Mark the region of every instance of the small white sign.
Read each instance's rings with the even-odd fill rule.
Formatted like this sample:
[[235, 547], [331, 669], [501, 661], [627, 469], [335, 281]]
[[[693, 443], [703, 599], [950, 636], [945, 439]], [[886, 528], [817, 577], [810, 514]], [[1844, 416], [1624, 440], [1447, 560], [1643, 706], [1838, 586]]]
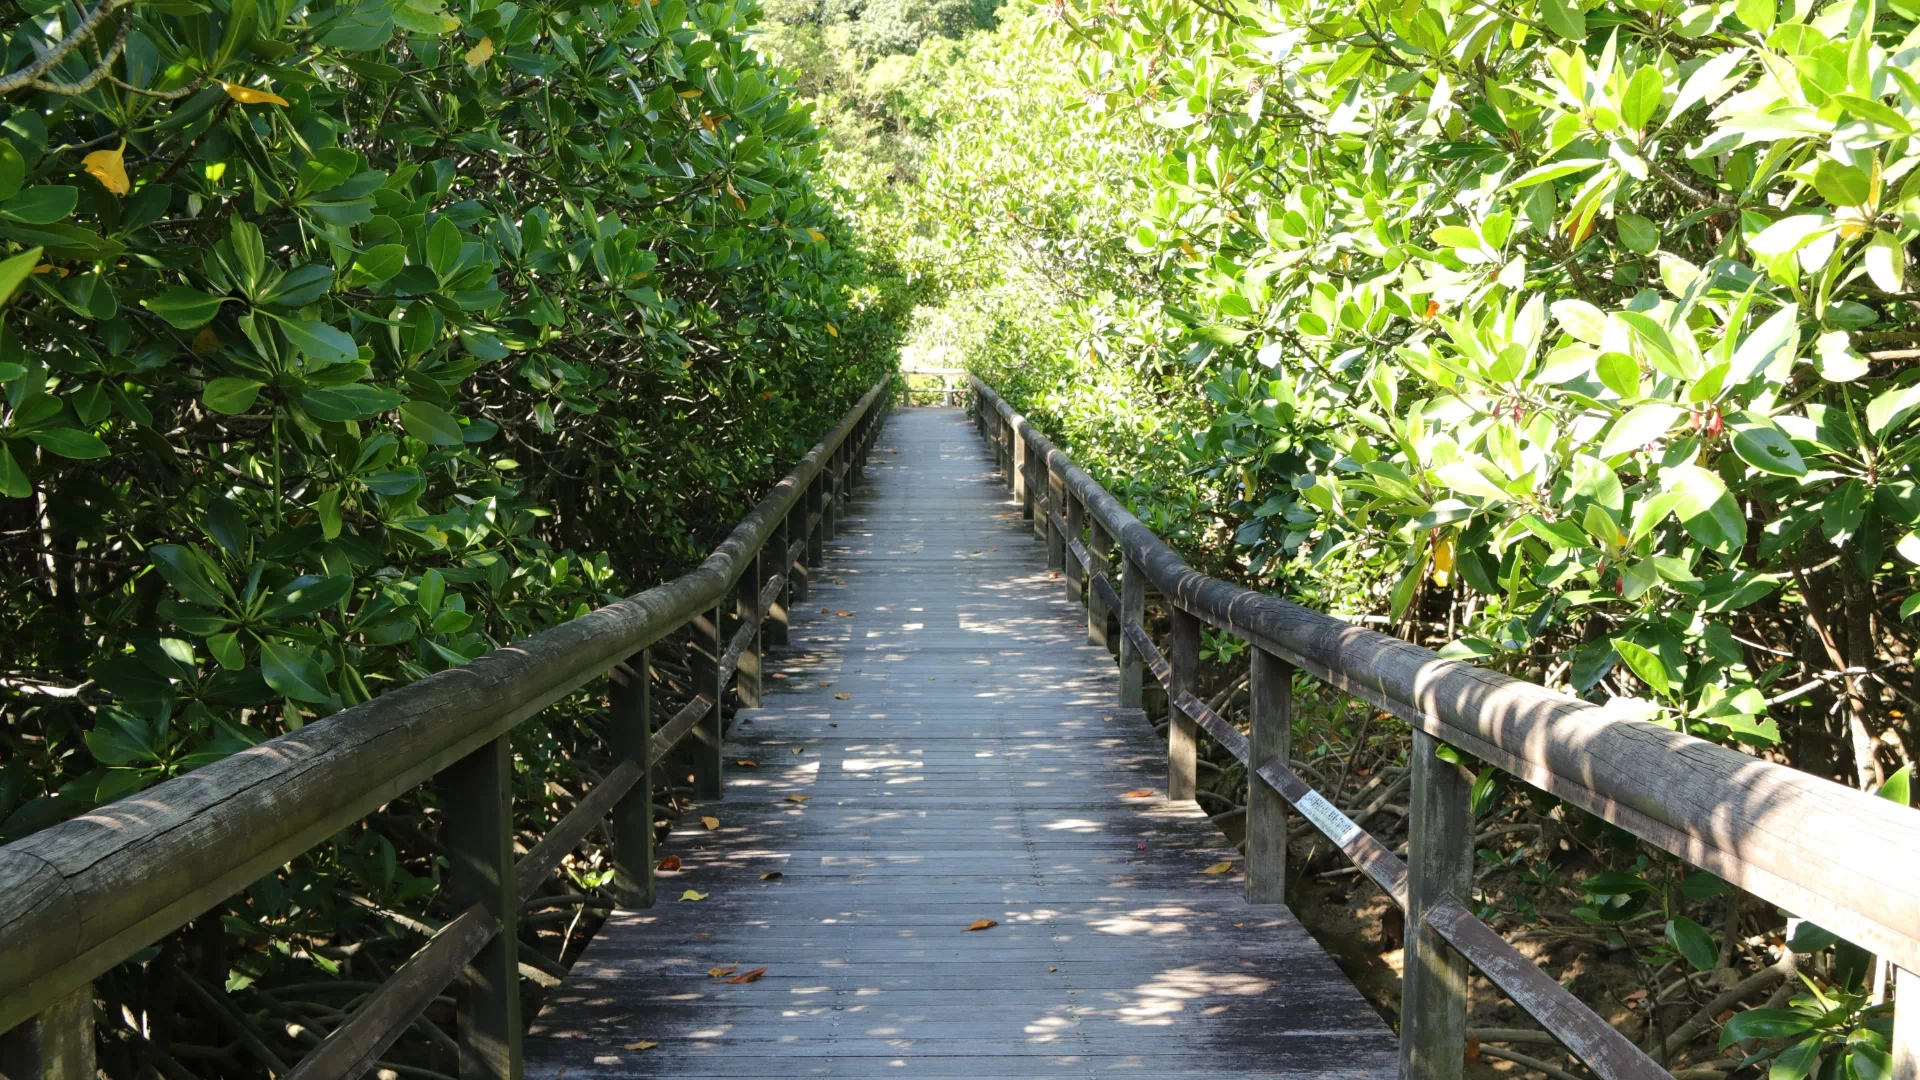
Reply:
[[1338, 845], [1343, 847], [1362, 832], [1361, 828], [1316, 791], [1311, 791], [1296, 804], [1296, 809]]

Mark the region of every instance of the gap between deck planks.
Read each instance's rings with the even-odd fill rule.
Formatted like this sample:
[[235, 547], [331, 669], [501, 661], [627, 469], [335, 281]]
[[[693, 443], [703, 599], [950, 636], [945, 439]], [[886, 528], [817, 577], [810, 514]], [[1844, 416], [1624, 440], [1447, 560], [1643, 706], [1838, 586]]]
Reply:
[[[1118, 676], [1105, 650], [1085, 644], [1083, 613], [1069, 602], [962, 410], [910, 408], [891, 417], [808, 601], [792, 614], [791, 645], [772, 654], [766, 708], [741, 712], [728, 739], [726, 796], [685, 815], [661, 852], [681, 857], [682, 870], [660, 874], [656, 908], [614, 912], [540, 1015], [526, 1043], [529, 1080], [664, 1077], [1391, 1077], [1397, 1067], [1392, 1033], [1283, 906], [1247, 906], [1236, 854], [1197, 806], [1164, 801], [1165, 750], [1140, 712], [1115, 708]], [[710, 968], [768, 969], [756, 982], [735, 985], [710, 978]], [[980, 918], [1000, 924], [976, 933], [963, 929]], [[1230, 860], [1234, 873], [1203, 873]]]

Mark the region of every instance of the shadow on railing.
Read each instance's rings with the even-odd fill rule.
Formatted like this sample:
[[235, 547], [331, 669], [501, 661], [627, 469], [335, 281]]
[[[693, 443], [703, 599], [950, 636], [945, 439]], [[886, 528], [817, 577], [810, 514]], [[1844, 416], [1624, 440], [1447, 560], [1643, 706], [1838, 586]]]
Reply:
[[[628, 905], [652, 904], [653, 870], [652, 766], [693, 733], [695, 794], [707, 799], [721, 794], [723, 702], [730, 683], [745, 705], [758, 705], [762, 627], [783, 633], [787, 605], [805, 597], [807, 567], [820, 565], [823, 541], [835, 536], [837, 508], [860, 473], [892, 399], [892, 378], [873, 387], [695, 570], [681, 577], [0, 848], [0, 1065], [12, 1080], [94, 1080], [92, 979], [419, 784], [438, 778], [446, 823], [447, 887], [459, 912], [286, 1075], [297, 1080], [356, 1080], [439, 994], [456, 984], [460, 1072], [464, 1080], [519, 1077], [521, 1036], [518, 937], [512, 926], [527, 898], [591, 830], [610, 819], [616, 894]], [[619, 764], [525, 856], [514, 860], [510, 736], [517, 725], [603, 675], [611, 676], [609, 723]], [[657, 731], [651, 730], [651, 644], [690, 624], [704, 655], [694, 698]]]
[[[1473, 848], [1470, 774], [1435, 753], [1450, 744], [1888, 959], [1898, 967], [1896, 991], [1910, 1006], [1895, 1013], [1893, 1076], [1912, 1080], [1920, 1071], [1920, 811], [1649, 723], [1618, 720], [1592, 704], [1198, 573], [980, 379], [970, 377], [976, 421], [997, 454], [1005, 478], [1075, 602], [1085, 601], [1089, 641], [1118, 648], [1122, 706], [1140, 707], [1147, 672], [1164, 686], [1170, 704], [1168, 797], [1192, 800], [1196, 789], [1197, 733], [1202, 728], [1262, 782], [1249, 784], [1246, 826], [1248, 900], [1259, 904], [1283, 902], [1289, 806], [1320, 831], [1407, 913], [1400, 1049], [1405, 1077], [1458, 1076], [1466, 1049], [1466, 976], [1469, 962], [1597, 1074], [1608, 1080], [1668, 1078], [1665, 1070], [1470, 912]], [[1294, 673], [1305, 673], [1404, 720], [1413, 730], [1409, 866], [1288, 768]], [[1202, 623], [1250, 643], [1251, 735], [1244, 735], [1193, 695]], [[1148, 589], [1159, 592], [1171, 616], [1171, 657], [1163, 657], [1142, 625]], [[1111, 583], [1114, 547], [1122, 563], [1119, 590]]]

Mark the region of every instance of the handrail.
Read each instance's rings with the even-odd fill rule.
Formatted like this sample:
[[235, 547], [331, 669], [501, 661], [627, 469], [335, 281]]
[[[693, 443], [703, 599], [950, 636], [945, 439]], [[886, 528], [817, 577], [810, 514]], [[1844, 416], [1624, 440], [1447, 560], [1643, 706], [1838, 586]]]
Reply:
[[[1407, 721], [1419, 738], [1451, 744], [1892, 961], [1901, 969], [1901, 987], [1920, 986], [1908, 973], [1920, 970], [1920, 813], [1821, 778], [1646, 722], [1619, 719], [1587, 701], [1471, 665], [1196, 571], [983, 381], [970, 376], [983, 433], [995, 444], [1024, 512], [1065, 560], [1068, 595], [1089, 598], [1089, 635], [1104, 642], [1107, 613], [1121, 618], [1122, 695], [1137, 694], [1144, 656], [1158, 655], [1137, 625], [1140, 596], [1150, 583], [1175, 614], [1176, 657], [1158, 671], [1175, 706], [1190, 705], [1191, 659], [1183, 673], [1179, 645], [1182, 634], [1197, 639], [1200, 621], [1239, 637], [1281, 665], [1290, 665]], [[1449, 854], [1422, 850], [1416, 834], [1413, 879], [1395, 899], [1410, 908], [1409, 925], [1431, 929], [1456, 946], [1499, 936], [1462, 930], [1444, 888], [1421, 898], [1421, 859], [1441, 859], [1429, 873], [1471, 874], [1470, 830], [1454, 829], [1428, 846], [1458, 848]], [[1249, 771], [1295, 804], [1314, 794], [1286, 769], [1284, 758], [1250, 763]], [[1191, 740], [1197, 719], [1179, 710], [1170, 726], [1170, 796], [1181, 784], [1181, 739], [1187, 740], [1187, 786], [1191, 790]], [[1399, 874], [1339, 824], [1305, 815], [1340, 846], [1367, 850], [1366, 873], [1385, 884]], [[1447, 799], [1458, 785], [1415, 747], [1415, 816], [1418, 820], [1422, 775]], [[1121, 549], [1127, 578], [1117, 595], [1103, 571], [1109, 542]], [[1587, 1062], [1604, 1076], [1638, 1075], [1639, 1064], [1611, 1056]], [[1559, 1013], [1538, 1018], [1568, 1044], [1592, 1032], [1554, 1030]], [[1416, 977], [1415, 942], [1409, 934], [1409, 997]], [[1091, 543], [1081, 544], [1081, 524], [1092, 529]]]
[[[854, 479], [893, 395], [891, 376], [871, 388], [696, 568], [687, 574], [55, 826], [0, 848], [0, 1034], [9, 1030], [309, 848], [454, 765], [479, 759], [518, 724], [611, 670], [631, 681], [621, 753], [628, 763], [607, 777], [619, 790], [587, 796], [595, 811], [623, 801], [646, 802], [649, 765], [705, 718], [708, 747], [703, 784], [718, 794], [720, 695], [745, 651], [758, 651], [759, 626], [781, 593], [803, 594], [805, 575], [794, 569], [796, 552], [817, 565], [821, 539], [833, 536], [835, 503]], [[646, 648], [704, 614], [712, 616], [704, 647], [712, 658], [693, 703], [649, 738]], [[570, 814], [521, 869], [529, 874], [564, 854], [599, 819]], [[651, 827], [621, 870], [642, 879], [651, 902]], [[518, 910], [519, 883], [493, 880], [493, 919]], [[741, 630], [722, 637], [721, 609], [738, 600]], [[480, 918], [457, 919], [468, 946]], [[431, 949], [445, 966], [450, 944], [438, 938]], [[758, 694], [742, 674], [742, 698]]]

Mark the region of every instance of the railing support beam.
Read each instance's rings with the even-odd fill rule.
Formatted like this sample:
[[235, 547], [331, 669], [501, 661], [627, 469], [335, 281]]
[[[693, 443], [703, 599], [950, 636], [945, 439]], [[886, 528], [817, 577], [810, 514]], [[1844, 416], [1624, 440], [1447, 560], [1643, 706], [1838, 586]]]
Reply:
[[1408, 896], [1401, 1021], [1401, 1075], [1412, 1080], [1456, 1080], [1464, 1074], [1468, 962], [1423, 921], [1428, 908], [1449, 896], [1465, 898], [1471, 895], [1473, 858], [1472, 844], [1471, 773], [1438, 755], [1443, 743], [1417, 727], [1413, 732]]
[[[1066, 596], [1071, 603], [1082, 603], [1087, 591], [1086, 584], [1087, 568], [1067, 549], [1063, 559]], [[1066, 514], [1068, 535], [1064, 538], [1067, 544], [1077, 540], [1085, 533], [1086, 517], [1084, 501], [1068, 491], [1066, 495]]]
[[[1111, 613], [1106, 600], [1099, 590], [1089, 585], [1087, 592], [1087, 634], [1089, 643], [1111, 648], [1109, 637], [1109, 622]], [[1109, 556], [1112, 548], [1111, 538], [1105, 526], [1096, 518], [1090, 523], [1088, 551], [1090, 564], [1089, 581], [1096, 575], [1112, 579], [1112, 569]]]
[[696, 692], [710, 695], [713, 704], [699, 723], [691, 747], [694, 759], [693, 768], [695, 797], [704, 800], [720, 799], [723, 793], [723, 766], [721, 750], [724, 739], [724, 709], [726, 682], [720, 663], [728, 644], [722, 609], [717, 608], [692, 622], [694, 641], [693, 666]]
[[1055, 514], [1064, 519], [1067, 512], [1066, 486], [1064, 476], [1049, 466], [1047, 473], [1047, 511], [1045, 526], [1048, 554], [1048, 567], [1052, 570], [1064, 570], [1067, 560], [1066, 544], [1067, 536], [1060, 530]]
[[1021, 519], [1031, 519], [1034, 515], [1034, 499], [1030, 484], [1030, 471], [1028, 463], [1029, 449], [1025, 438], [1009, 426], [1009, 430], [1012, 447], [1012, 486], [1014, 500], [1020, 504]]
[[1197, 723], [1178, 704], [1181, 694], [1196, 692], [1201, 624], [1198, 617], [1173, 604], [1169, 598], [1171, 628], [1169, 658], [1172, 674], [1172, 685], [1167, 688], [1168, 716], [1168, 799], [1174, 801], [1192, 801], [1197, 797]]
[[1142, 708], [1144, 704], [1143, 659], [1126, 635], [1125, 628], [1129, 623], [1143, 624], [1147, 583], [1145, 573], [1136, 561], [1123, 555], [1119, 647], [1119, 662], [1121, 681], [1119, 695], [1121, 708]]
[[1251, 724], [1247, 803], [1246, 893], [1249, 904], [1285, 903], [1288, 830], [1287, 801], [1257, 774], [1260, 768], [1273, 761], [1285, 766], [1290, 758], [1293, 665], [1257, 646], [1251, 648], [1249, 684]]
[[463, 911], [479, 903], [491, 914], [500, 928], [466, 968], [460, 980], [456, 1009], [460, 1080], [519, 1080], [522, 1074], [522, 1025], [516, 921], [519, 909], [513, 852], [512, 770], [513, 752], [510, 734], [491, 739], [439, 775], [452, 911]]
[[640, 768], [640, 778], [612, 810], [610, 825], [613, 839], [614, 891], [622, 906], [651, 907], [654, 902], [654, 830], [651, 810], [653, 770], [649, 752], [652, 705], [650, 650], [643, 649], [611, 671], [610, 724], [614, 753], [618, 758], [635, 762]]
[[89, 983], [49, 1003], [34, 1019], [0, 1035], [0, 1075], [15, 1080], [96, 1080], [94, 1001], [93, 985]]

